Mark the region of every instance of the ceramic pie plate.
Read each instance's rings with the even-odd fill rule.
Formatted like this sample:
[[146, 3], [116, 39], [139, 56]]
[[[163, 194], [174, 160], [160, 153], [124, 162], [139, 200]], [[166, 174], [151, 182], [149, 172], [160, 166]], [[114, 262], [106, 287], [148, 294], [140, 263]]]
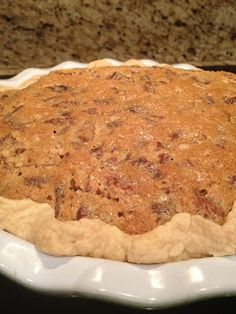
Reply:
[[[212, 257], [164, 264], [148, 265], [140, 265], [86, 257], [54, 257], [39, 252], [33, 245], [6, 232], [0, 230], [0, 272], [15, 281], [29, 288], [45, 293], [75, 297], [80, 296], [104, 300], [142, 308], [164, 308], [196, 301], [212, 297], [236, 295], [236, 256], [224, 257]], [[0, 80], [0, 87], [16, 88], [32, 78], [44, 75], [54, 70], [69, 68], [82, 68], [88, 66], [85, 64], [67, 61], [49, 69], [38, 69], [34, 68], [25, 70], [13, 78], [6, 80]], [[192, 65], [184, 64], [173, 65], [187, 70], [194, 69]], [[146, 66], [159, 65], [150, 60], [141, 60]], [[120, 65], [121, 62], [110, 59], [105, 60], [113, 65]]]

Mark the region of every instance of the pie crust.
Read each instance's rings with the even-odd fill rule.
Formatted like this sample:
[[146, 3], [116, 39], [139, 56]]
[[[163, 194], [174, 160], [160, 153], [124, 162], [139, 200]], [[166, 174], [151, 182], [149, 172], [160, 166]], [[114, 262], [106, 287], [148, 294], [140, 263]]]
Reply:
[[[236, 253], [236, 203], [235, 201], [232, 209], [227, 216], [224, 223], [220, 225], [199, 215], [192, 215], [188, 213], [178, 213], [173, 216], [171, 220], [155, 228], [151, 231], [137, 235], [125, 233], [115, 226], [110, 225], [105, 223], [99, 219], [91, 219], [83, 218], [78, 221], [62, 221], [55, 218], [55, 210], [47, 204], [38, 203], [29, 199], [15, 200], [0, 197], [0, 228], [30, 242], [34, 243], [38, 249], [48, 254], [59, 256], [89, 256], [136, 263], [159, 263], [183, 260], [207, 256], [217, 256], [232, 255]], [[92, 62], [88, 67], [110, 65], [105, 60]], [[142, 65], [141, 61], [132, 60], [124, 64], [127, 65]], [[32, 83], [35, 79], [31, 81], [25, 82], [18, 88], [22, 88]]]

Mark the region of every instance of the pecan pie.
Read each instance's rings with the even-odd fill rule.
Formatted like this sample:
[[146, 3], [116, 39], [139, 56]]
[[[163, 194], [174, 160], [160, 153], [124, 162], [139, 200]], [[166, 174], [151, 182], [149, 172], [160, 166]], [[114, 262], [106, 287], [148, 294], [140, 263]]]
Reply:
[[236, 208], [232, 206], [236, 198], [236, 76], [225, 72], [189, 71], [166, 67], [146, 67], [138, 66], [106, 66], [54, 71], [22, 89], [5, 90], [0, 95], [0, 227], [34, 243], [43, 251], [55, 255], [86, 255], [142, 263], [164, 262], [203, 256], [235, 254], [236, 248]]

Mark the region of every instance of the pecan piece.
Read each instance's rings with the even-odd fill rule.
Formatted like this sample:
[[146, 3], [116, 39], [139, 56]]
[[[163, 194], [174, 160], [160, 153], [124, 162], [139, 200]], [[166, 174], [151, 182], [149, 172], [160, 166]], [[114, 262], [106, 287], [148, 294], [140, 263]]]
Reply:
[[203, 196], [201, 196], [197, 197], [196, 203], [197, 211], [200, 214], [204, 217], [208, 219], [210, 219], [216, 222], [221, 224], [223, 223], [225, 214], [223, 208], [218, 204], [216, 202], [212, 197], [204, 196], [205, 192], [204, 190], [204, 194], [202, 191]]
[[234, 97], [224, 97], [224, 102], [227, 104], [236, 104], [236, 96], [232, 96]]
[[62, 200], [64, 197], [64, 189], [62, 185], [60, 185], [55, 188], [55, 204], [54, 208], [55, 212], [55, 217], [58, 217], [60, 214], [60, 208]]
[[62, 92], [71, 91], [72, 89], [71, 87], [64, 85], [52, 85], [54, 86], [49, 86], [48, 88], [55, 92], [62, 93]]
[[94, 99], [95, 104], [98, 105], [107, 105], [111, 104], [112, 98], [102, 98], [100, 99]]
[[103, 150], [101, 146], [97, 146], [99, 147], [96, 147], [92, 149], [91, 148], [91, 152], [96, 158], [100, 159], [103, 155]]
[[173, 159], [170, 155], [166, 153], [161, 153], [163, 154], [159, 154], [159, 160], [160, 164], [163, 164], [169, 161], [169, 160], [173, 160]]
[[76, 220], [79, 220], [87, 216], [88, 207], [86, 205], [82, 204], [78, 209], [76, 213]]
[[26, 151], [26, 149], [24, 148], [19, 148], [15, 149], [15, 154], [18, 155], [19, 155]]
[[236, 185], [236, 175], [231, 175], [233, 176], [229, 176], [228, 179], [228, 183], [230, 183], [232, 185]]
[[138, 166], [140, 166], [147, 170], [153, 177], [154, 179], [158, 180], [162, 178], [163, 176], [162, 172], [161, 171], [154, 163], [147, 160], [145, 156], [144, 158], [143, 156], [137, 159], [132, 161], [132, 164]]
[[31, 176], [29, 177], [25, 177], [24, 180], [25, 185], [28, 186], [41, 188], [42, 184], [46, 184], [48, 182], [48, 178], [45, 176]]
[[110, 175], [106, 177], [106, 185], [109, 187], [113, 185], [114, 186], [120, 188], [125, 191], [135, 191], [136, 187], [136, 183], [131, 180], [123, 176], [122, 176], [115, 174], [110, 174]]
[[80, 187], [76, 185], [76, 181], [72, 178], [70, 184], [70, 190], [73, 190], [75, 192], [79, 190], [81, 190], [81, 188]]
[[112, 73], [107, 76], [107, 79], [110, 80], [120, 80], [126, 78], [126, 79], [129, 78], [128, 76], [122, 73], [116, 71]]

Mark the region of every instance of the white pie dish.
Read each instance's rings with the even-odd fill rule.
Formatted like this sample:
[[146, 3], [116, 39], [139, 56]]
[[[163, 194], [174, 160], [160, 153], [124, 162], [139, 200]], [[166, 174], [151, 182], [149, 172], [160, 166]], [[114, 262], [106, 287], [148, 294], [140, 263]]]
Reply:
[[[67, 258], [63, 257], [54, 257], [43, 254], [36, 250], [34, 246], [3, 231], [0, 231], [0, 271], [15, 280], [29, 287], [46, 292], [71, 295], [85, 295], [141, 307], [150, 308], [166, 307], [171, 305], [189, 302], [206, 297], [231, 294], [236, 293], [236, 256], [217, 258], [208, 258], [168, 264], [147, 266], [143, 265], [137, 265], [92, 258], [80, 257]], [[52, 70], [64, 68], [86, 67], [84, 63], [66, 62], [50, 69], [27, 69], [12, 79], [6, 80], [0, 80], [0, 86], [11, 87], [17, 87], [35, 76], [45, 75]], [[155, 65], [156, 63], [150, 60], [143, 60], [144, 65]], [[177, 65], [175, 66], [186, 69], [194, 69], [189, 65]], [[108, 59], [114, 65], [120, 65], [118, 61]]]
[[0, 271], [5, 275], [29, 288], [46, 293], [71, 296], [86, 296], [143, 308], [163, 308], [207, 298], [212, 297], [231, 295], [236, 293], [236, 256], [207, 258], [157, 265], [138, 265], [86, 257], [57, 257], [49, 256], [38, 251], [32, 244], [0, 230]]

